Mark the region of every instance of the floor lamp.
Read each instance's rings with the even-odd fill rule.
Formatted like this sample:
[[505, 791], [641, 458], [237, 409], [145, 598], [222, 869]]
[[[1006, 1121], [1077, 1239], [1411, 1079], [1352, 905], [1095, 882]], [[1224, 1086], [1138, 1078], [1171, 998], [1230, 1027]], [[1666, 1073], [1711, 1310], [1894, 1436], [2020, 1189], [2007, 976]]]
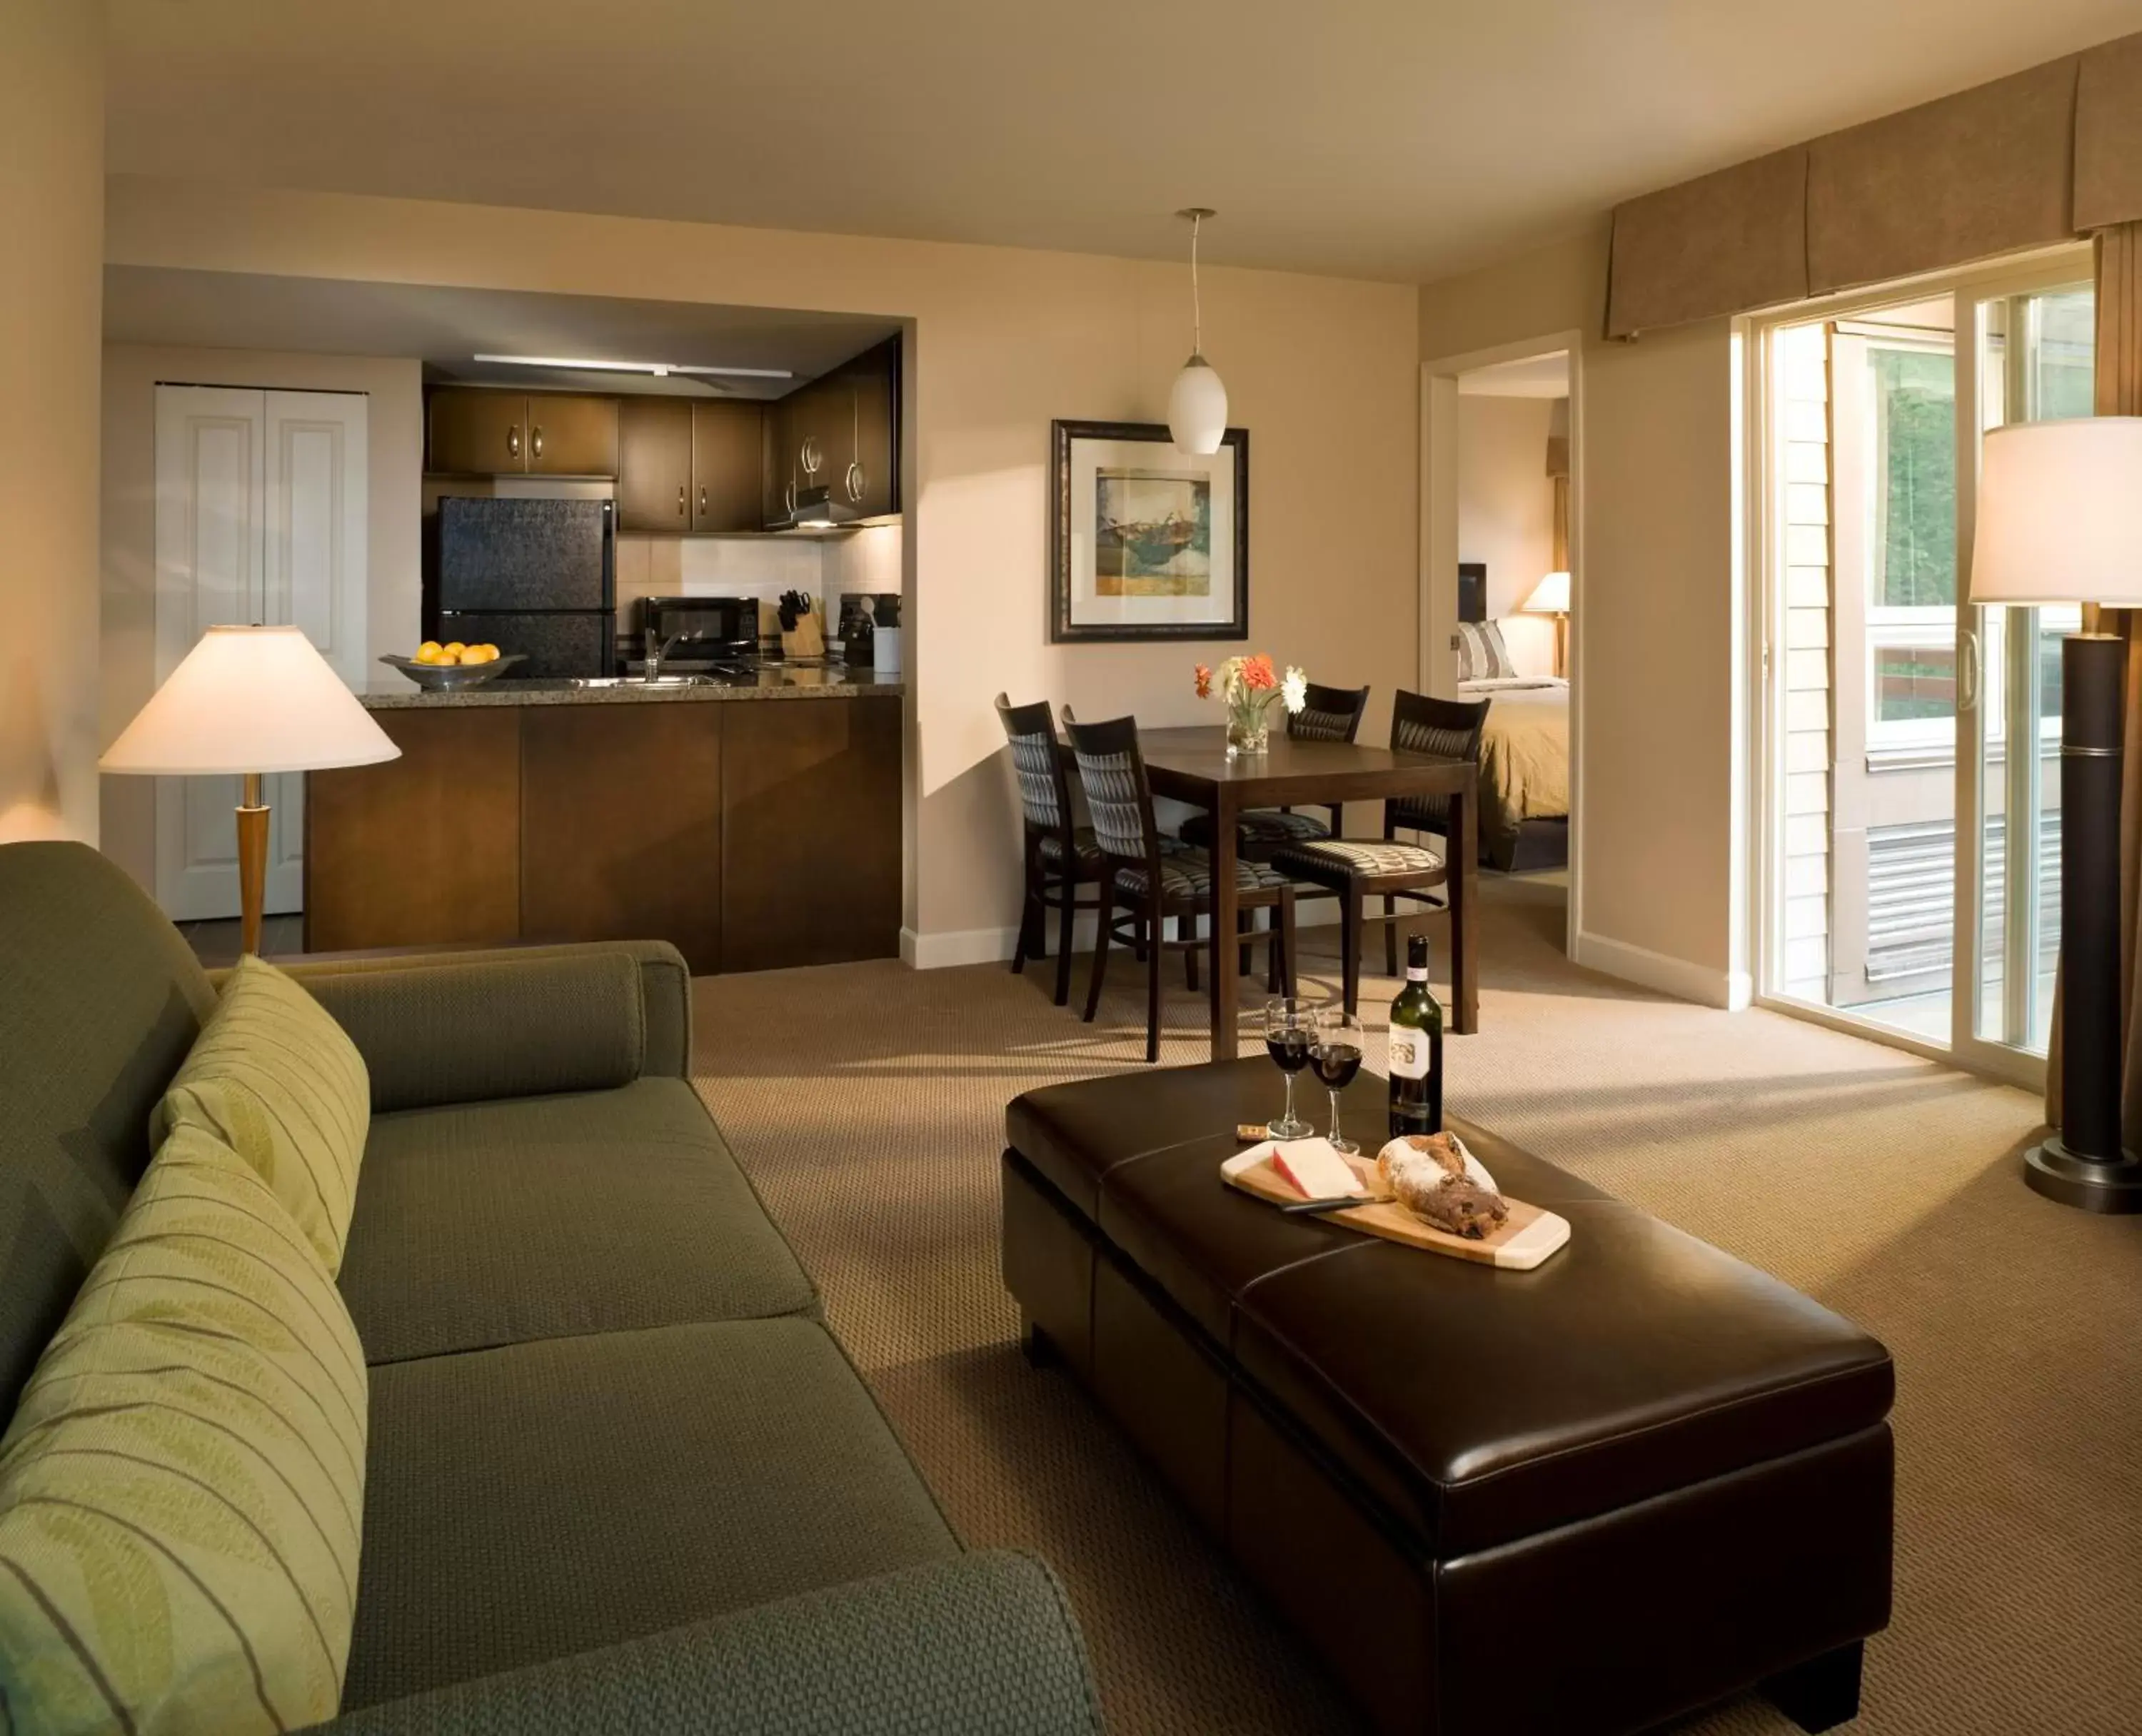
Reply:
[[262, 794], [264, 773], [318, 770], [378, 762], [397, 757], [400, 752], [298, 627], [211, 626], [102, 757], [99, 768], [108, 772], [170, 776], [239, 775], [244, 781], [236, 817], [243, 952], [257, 954], [259, 947], [265, 882], [269, 809]]
[[1571, 577], [1567, 570], [1547, 573], [1521, 606], [1521, 612], [1548, 614], [1553, 617], [1555, 639], [1553, 673], [1558, 678], [1567, 675], [1567, 653], [1566, 634], [1571, 602]]
[[[2100, 1212], [2142, 1212], [2142, 1165], [2122, 1144], [2123, 1004], [2129, 990], [2121, 972], [2119, 838], [2127, 641], [2123, 637], [2086, 632], [2067, 636], [2062, 651], [2061, 989], [2062, 1127], [2026, 1156], [2026, 1180], [2034, 1191], [2066, 1205]], [[1971, 605], [2075, 604], [2142, 608], [2142, 417], [2104, 417], [2011, 425], [1984, 435], [1968, 599]], [[2028, 751], [2011, 721], [2009, 752]]]

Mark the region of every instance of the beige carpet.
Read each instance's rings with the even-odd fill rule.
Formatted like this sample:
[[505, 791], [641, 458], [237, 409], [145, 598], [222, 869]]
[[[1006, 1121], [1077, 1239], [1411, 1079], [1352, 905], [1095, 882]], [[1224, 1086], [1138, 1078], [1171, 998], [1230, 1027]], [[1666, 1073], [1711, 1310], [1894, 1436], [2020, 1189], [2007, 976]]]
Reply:
[[[1449, 1046], [1451, 1106], [1809, 1293], [1882, 1337], [1898, 1361], [1899, 1488], [1895, 1625], [1871, 1645], [1861, 1729], [1872, 1736], [2013, 1736], [2142, 1730], [2142, 1220], [2100, 1221], [2051, 1206], [2021, 1187], [2015, 1155], [2037, 1119], [2036, 1100], [1805, 1023], [1757, 1011], [1732, 1016], [1657, 998], [1575, 969], [1560, 956], [1559, 892], [1533, 882], [1493, 881], [1486, 912], [1482, 1033]], [[708, 979], [698, 984], [699, 1084], [765, 1198], [825, 1290], [831, 1322], [968, 1541], [1034, 1548], [1065, 1577], [1089, 1640], [1113, 1729], [1126, 1733], [1351, 1730], [1335, 1691], [1066, 1376], [1025, 1368], [996, 1269], [997, 1167], [1005, 1100], [1029, 1086], [1139, 1064], [1143, 979], [1125, 969], [1092, 1028], [1049, 1004], [1046, 971], [1015, 979], [999, 966], [917, 974], [889, 964]], [[1789, 1731], [1785, 1720], [1752, 1699], [1715, 1709], [1684, 1728], [1712, 1736]], [[1202, 1059], [1202, 1003], [1174, 986], [1163, 1062]], [[1379, 979], [1364, 989], [1373, 1025], [1392, 989]], [[1329, 987], [1334, 959], [1307, 964]]]

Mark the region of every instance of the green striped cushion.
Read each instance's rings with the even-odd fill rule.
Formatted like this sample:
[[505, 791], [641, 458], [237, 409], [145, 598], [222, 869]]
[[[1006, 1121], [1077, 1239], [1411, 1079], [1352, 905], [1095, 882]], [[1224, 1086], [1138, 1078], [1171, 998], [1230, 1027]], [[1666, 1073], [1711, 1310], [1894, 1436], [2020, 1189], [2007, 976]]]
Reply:
[[0, 1447], [0, 1728], [60, 1736], [92, 1732], [240, 1733], [294, 1729], [335, 1714], [350, 1643], [359, 1556], [368, 1388], [361, 1345], [333, 1283], [265, 1184], [244, 1161], [204, 1132], [181, 1126], [165, 1142], [35, 1373]]
[[175, 1078], [155, 1114], [151, 1145], [172, 1127], [195, 1124], [215, 1134], [259, 1171], [334, 1275], [340, 1268], [369, 1119], [370, 1082], [362, 1057], [341, 1027], [305, 990], [275, 967], [248, 955], [224, 983], [219, 1004]]

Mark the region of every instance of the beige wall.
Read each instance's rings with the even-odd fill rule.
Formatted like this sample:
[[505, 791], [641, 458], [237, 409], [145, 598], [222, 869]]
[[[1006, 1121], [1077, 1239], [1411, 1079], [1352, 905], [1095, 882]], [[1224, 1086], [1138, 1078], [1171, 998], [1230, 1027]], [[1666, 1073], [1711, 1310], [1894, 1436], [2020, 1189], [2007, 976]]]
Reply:
[[[1588, 337], [1582, 349], [1577, 434], [1579, 587], [1574, 619], [1582, 870], [1579, 959], [1690, 998], [1740, 1005], [1748, 996], [1738, 817], [1745, 785], [1735, 687], [1740, 672], [1735, 352], [1729, 322], [1720, 320], [1616, 343]], [[1603, 231], [1422, 290], [1421, 353], [1430, 361], [1577, 329], [1591, 334], [1602, 328], [1606, 243]]]
[[[159, 382], [307, 391], [362, 392], [368, 394], [368, 658], [412, 647], [420, 607], [419, 510], [422, 457], [421, 366], [415, 359], [277, 353], [274, 352], [115, 344], [104, 348], [102, 384], [101, 696], [97, 740], [108, 746], [155, 688], [155, 387]], [[102, 848], [153, 892], [155, 873], [155, 780], [112, 777], [102, 781]]]
[[1551, 617], [1521, 615], [1519, 609], [1553, 562], [1553, 486], [1546, 471], [1547, 439], [1555, 400], [1462, 395], [1458, 401], [1458, 559], [1487, 566], [1487, 618], [1503, 622], [1505, 641], [1521, 673], [1552, 673], [1554, 626]]
[[[1045, 698], [1096, 718], [1131, 710], [1152, 725], [1214, 719], [1191, 693], [1189, 670], [1212, 646], [1052, 647], [1044, 643], [1049, 422], [1059, 417], [1157, 420], [1187, 344], [1185, 273], [1160, 262], [116, 178], [109, 184], [108, 259], [121, 263], [803, 308], [912, 318], [907, 533], [904, 540], [915, 811], [910, 920], [928, 960], [994, 954], [1016, 922], [1016, 824], [992, 697]], [[1418, 293], [1412, 287], [1216, 269], [1205, 276], [1206, 347], [1251, 439], [1252, 644], [1332, 681], [1374, 684], [1371, 739], [1385, 729], [1390, 689], [1414, 678], [1418, 425]]]
[[74, 0], [0, 0], [0, 840], [66, 836], [95, 841], [98, 835], [96, 711], [98, 394], [103, 214], [103, 8]]

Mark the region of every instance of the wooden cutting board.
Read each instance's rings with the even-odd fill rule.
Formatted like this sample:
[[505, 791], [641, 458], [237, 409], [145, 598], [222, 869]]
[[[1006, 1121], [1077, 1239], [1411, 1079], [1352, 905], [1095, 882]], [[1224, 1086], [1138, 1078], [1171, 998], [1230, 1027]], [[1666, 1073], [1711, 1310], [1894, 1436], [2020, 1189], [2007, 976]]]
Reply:
[[[1400, 1244], [1503, 1270], [1529, 1270], [1542, 1264], [1568, 1241], [1572, 1229], [1566, 1218], [1505, 1196], [1510, 1214], [1493, 1233], [1475, 1240], [1437, 1230], [1396, 1202], [1335, 1210], [1320, 1215], [1327, 1221]], [[1275, 1204], [1296, 1203], [1305, 1196], [1271, 1164], [1269, 1141], [1223, 1161], [1221, 1174], [1228, 1185]], [[1374, 1159], [1349, 1155], [1345, 1159], [1371, 1189], [1379, 1186]]]

